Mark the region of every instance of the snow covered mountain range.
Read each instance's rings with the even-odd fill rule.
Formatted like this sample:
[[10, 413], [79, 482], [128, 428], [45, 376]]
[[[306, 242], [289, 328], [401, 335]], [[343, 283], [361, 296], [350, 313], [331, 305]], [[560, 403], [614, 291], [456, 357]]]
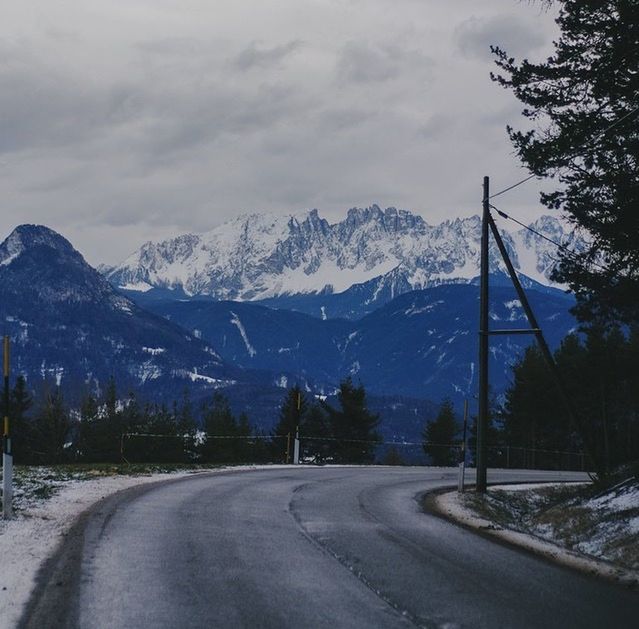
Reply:
[[[111, 283], [126, 290], [172, 289], [190, 296], [209, 296], [217, 300], [254, 301], [304, 294], [339, 294], [355, 286], [369, 284], [373, 288], [369, 298], [375, 301], [383, 292], [387, 296], [382, 303], [401, 293], [447, 283], [468, 283], [479, 274], [479, 261], [481, 222], [479, 216], [449, 220], [437, 225], [430, 225], [421, 217], [407, 211], [373, 206], [364, 209], [352, 208], [344, 220], [331, 224], [315, 210], [296, 215], [254, 214], [240, 216], [204, 234], [188, 234], [158, 243], [148, 242], [116, 268], [102, 269]], [[546, 285], [552, 285], [550, 275], [557, 258], [556, 246], [523, 228], [517, 231], [501, 231], [516, 269], [528, 277]], [[542, 216], [531, 227], [571, 248], [580, 248], [575, 236], [554, 217]], [[491, 271], [503, 268], [495, 246], [491, 252]]]
[[[271, 307], [248, 300], [248, 288], [243, 294], [244, 302], [216, 300], [210, 296], [184, 300], [182, 290], [131, 291], [137, 301], [155, 291], [157, 295], [143, 307], [120, 292], [87, 263], [65, 238], [44, 226], [19, 225], [0, 246], [0, 320], [12, 341], [12, 370], [25, 376], [31, 389], [60, 385], [70, 399], [102, 388], [112, 375], [121, 389], [139, 391], [150, 399], [176, 400], [188, 386], [196, 399], [222, 387], [233, 405], [268, 428], [277, 416], [283, 389], [296, 381], [316, 394], [331, 394], [346, 375], [364, 383], [377, 410], [390, 422], [384, 430], [405, 435], [397, 426], [419, 426], [424, 419], [414, 413], [428, 400], [438, 400], [447, 395], [457, 402], [473, 394], [476, 383], [478, 289], [469, 278], [476, 272], [469, 265], [478, 253], [475, 230], [479, 221], [473, 218], [440, 225], [441, 242], [430, 235], [431, 259], [444, 268], [446, 247], [457, 266], [448, 260], [447, 274], [429, 276], [430, 287], [411, 292], [408, 281], [389, 287], [387, 280], [399, 269], [352, 286], [340, 293], [301, 293], [271, 298]], [[370, 248], [362, 235], [359, 255], [355, 245], [339, 252], [337, 227], [320, 220], [328, 232], [295, 251], [290, 239], [278, 240], [274, 247], [290, 266], [280, 266], [279, 277], [291, 277], [291, 259], [304, 260], [324, 246], [335, 265], [347, 263], [349, 250], [356, 270], [376, 273], [392, 257], [415, 261], [414, 276], [425, 271], [416, 264], [419, 238], [405, 225], [410, 222], [416, 230], [425, 229], [422, 219], [390, 210], [382, 214], [387, 223], [395, 213], [407, 234], [382, 237], [379, 208], [363, 211], [365, 226], [375, 234]], [[569, 313], [574, 299], [555, 288], [534, 284], [528, 294], [552, 348], [576, 325]], [[500, 327], [524, 327], [526, 323], [511, 285], [497, 272], [491, 275], [491, 322]], [[491, 384], [498, 395], [508, 384], [511, 366], [531, 339], [527, 337], [499, 337], [491, 345]], [[279, 273], [266, 271], [266, 246], [240, 240], [225, 244], [227, 251], [245, 252], [245, 268], [259, 278], [273, 280]], [[302, 223], [289, 219], [289, 231], [308, 225], [317, 214], [313, 212]], [[309, 290], [319, 278], [309, 271], [310, 284], [299, 284], [296, 290]], [[402, 252], [406, 242], [413, 246], [412, 258]], [[526, 234], [514, 235], [510, 243], [525, 242]], [[219, 276], [202, 280], [220, 286]], [[248, 274], [235, 277], [248, 287]], [[543, 251], [533, 242], [526, 251]], [[193, 235], [190, 239], [202, 243], [206, 237]], [[334, 288], [341, 272], [335, 269]], [[247, 256], [259, 248], [263, 255]], [[462, 238], [471, 231], [474, 238]]]

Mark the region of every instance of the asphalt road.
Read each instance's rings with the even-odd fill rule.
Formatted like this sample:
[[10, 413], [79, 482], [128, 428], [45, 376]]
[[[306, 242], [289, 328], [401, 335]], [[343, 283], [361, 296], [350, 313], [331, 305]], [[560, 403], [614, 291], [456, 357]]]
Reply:
[[[639, 627], [639, 593], [559, 566], [472, 533], [439, 518], [423, 513], [416, 496], [428, 490], [455, 483], [456, 473], [426, 468], [312, 468], [261, 469], [199, 476], [121, 494], [102, 503], [80, 522], [64, 547], [43, 573], [41, 586], [23, 622], [23, 627], [170, 629], [203, 628], [387, 628], [411, 627], [614, 628]], [[558, 473], [511, 472], [490, 473], [489, 480], [549, 480]]]

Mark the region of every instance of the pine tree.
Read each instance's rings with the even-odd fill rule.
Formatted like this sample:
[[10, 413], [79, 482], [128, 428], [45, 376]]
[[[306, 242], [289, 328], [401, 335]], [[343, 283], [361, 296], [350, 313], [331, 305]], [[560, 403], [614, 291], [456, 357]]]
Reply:
[[29, 418], [29, 412], [33, 405], [33, 398], [27, 387], [25, 377], [21, 375], [17, 377], [13, 390], [10, 393], [9, 415], [11, 423], [12, 448], [15, 463], [22, 464], [33, 462], [32, 444], [33, 436], [33, 431], [32, 424]]
[[427, 424], [422, 434], [424, 451], [430, 458], [433, 465], [438, 466], [451, 466], [457, 464], [459, 456], [457, 447], [454, 443], [458, 436], [459, 428], [453, 405], [450, 399], [446, 398], [441, 404], [436, 419]]
[[[118, 395], [115, 379], [111, 377], [103, 394], [98, 400], [92, 394], [88, 394], [83, 400], [81, 406], [80, 422], [78, 432], [78, 454], [84, 461], [99, 462], [112, 462], [121, 460], [121, 448], [123, 444], [123, 433], [132, 432], [126, 428], [123, 421], [123, 409], [118, 408]], [[129, 454], [133, 455], [138, 445], [129, 440], [125, 440], [124, 444]]]
[[202, 461], [207, 462], [226, 463], [235, 462], [237, 445], [232, 438], [237, 436], [237, 425], [228, 400], [222, 393], [216, 392], [210, 402], [204, 409], [204, 427], [207, 437], [200, 450]]
[[99, 460], [97, 453], [99, 451], [98, 436], [99, 431], [100, 411], [98, 403], [95, 397], [91, 394], [87, 394], [82, 399], [80, 406], [80, 418], [76, 443], [77, 456], [80, 460], [93, 462]]
[[323, 464], [326, 460], [332, 456], [334, 442], [333, 435], [328, 417], [322, 408], [317, 404], [312, 404], [309, 408], [302, 429], [302, 434], [301, 445], [304, 458], [317, 464]]
[[559, 184], [554, 191], [542, 194], [541, 200], [549, 208], [562, 210], [576, 228], [582, 228], [592, 237], [586, 251], [574, 253], [560, 250], [561, 263], [554, 279], [569, 284], [578, 299], [577, 315], [584, 321], [605, 321], [610, 318], [627, 323], [639, 322], [639, 153], [639, 55], [636, 48], [639, 37], [639, 3], [635, 0], [561, 0], [558, 21], [561, 32], [552, 56], [538, 65], [525, 60], [518, 64], [498, 47], [492, 48], [503, 74], [492, 78], [512, 91], [525, 106], [523, 113], [533, 130], [516, 131], [509, 127], [508, 132], [521, 159], [534, 175], [555, 177]]
[[182, 399], [180, 404], [175, 404], [174, 414], [176, 418], [177, 430], [183, 439], [184, 457], [184, 461], [193, 461], [196, 457], [196, 432], [197, 427], [189, 390], [186, 387], [183, 392]]
[[[574, 467], [582, 463], [574, 457], [558, 455], [555, 451], [580, 452], [585, 435], [594, 448], [594, 454], [608, 473], [619, 465], [639, 458], [639, 340], [635, 331], [627, 337], [618, 329], [605, 330], [590, 328], [584, 337], [569, 334], [555, 353], [555, 359], [564, 379], [570, 398], [581, 420], [582, 434], [577, 434], [569, 423], [564, 406], [540, 353], [534, 348], [529, 349], [514, 369], [513, 383], [507, 392], [503, 411], [505, 432], [511, 448], [513, 464], [521, 466]], [[520, 459], [518, 451], [523, 448], [527, 451], [525, 460]]]
[[374, 462], [376, 446], [381, 441], [376, 429], [379, 423], [379, 415], [369, 412], [366, 401], [366, 394], [363, 385], [355, 386], [349, 376], [340, 383], [340, 388], [338, 394], [339, 410], [333, 408], [325, 403], [324, 408], [328, 415], [328, 420], [334, 440], [331, 454], [335, 462], [365, 464]]
[[249, 418], [246, 412], [241, 412], [237, 419], [236, 428], [237, 440], [235, 443], [235, 461], [245, 463], [254, 461], [254, 455], [257, 450], [254, 443], [248, 438], [252, 435], [252, 429]]
[[69, 458], [66, 448], [70, 436], [71, 422], [60, 388], [56, 388], [53, 392], [46, 395], [42, 407], [36, 412], [34, 423], [34, 450], [41, 463], [60, 463], [65, 461]]

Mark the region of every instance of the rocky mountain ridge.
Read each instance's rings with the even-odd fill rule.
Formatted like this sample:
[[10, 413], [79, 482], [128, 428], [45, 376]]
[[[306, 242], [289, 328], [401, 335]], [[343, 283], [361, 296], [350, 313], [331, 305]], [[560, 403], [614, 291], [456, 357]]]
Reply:
[[[103, 271], [112, 284], [127, 290], [173, 289], [188, 296], [208, 296], [218, 300], [255, 301], [302, 294], [338, 294], [358, 285], [374, 282], [390, 297], [412, 290], [448, 283], [468, 283], [478, 275], [481, 228], [480, 216], [457, 218], [434, 225], [428, 224], [421, 216], [391, 207], [384, 210], [374, 205], [368, 208], [351, 208], [344, 220], [331, 224], [315, 210], [288, 216], [272, 214], [252, 214], [240, 216], [204, 234], [187, 234], [158, 243], [148, 242], [121, 264]], [[515, 231], [501, 231], [516, 270], [543, 284], [552, 285], [550, 277], [558, 253], [554, 245], [523, 228]], [[579, 249], [582, 243], [554, 217], [543, 216], [531, 226], [569, 247]], [[495, 246], [490, 255], [491, 271], [504, 269]], [[370, 298], [376, 299], [375, 290]]]

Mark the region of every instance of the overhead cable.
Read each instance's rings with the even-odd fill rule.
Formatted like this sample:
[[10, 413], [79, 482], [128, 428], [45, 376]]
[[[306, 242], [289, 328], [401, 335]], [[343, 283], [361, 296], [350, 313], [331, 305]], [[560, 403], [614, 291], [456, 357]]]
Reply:
[[[547, 241], [574, 258], [579, 258], [579, 253], [539, 232], [539, 231], [509, 215], [492, 204], [489, 206], [496, 211], [502, 218], [512, 221], [539, 237]], [[602, 270], [608, 272], [609, 270], [604, 266], [593, 261], [589, 263], [597, 267]]]

